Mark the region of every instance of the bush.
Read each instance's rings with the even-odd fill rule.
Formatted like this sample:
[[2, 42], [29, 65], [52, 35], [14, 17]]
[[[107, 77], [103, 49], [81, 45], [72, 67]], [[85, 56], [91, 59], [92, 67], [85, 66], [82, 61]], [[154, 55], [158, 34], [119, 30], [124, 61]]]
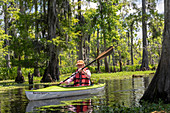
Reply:
[[[18, 67], [7, 68], [1, 67], [0, 68], [0, 80], [14, 79], [17, 77], [17, 69]], [[22, 68], [21, 71], [23, 76], [26, 77], [27, 76], [29, 72], [33, 73], [34, 69], [32, 68]]]
[[60, 74], [64, 74], [71, 73], [75, 72], [77, 68], [75, 67], [61, 67], [60, 70]]
[[88, 68], [91, 72], [92, 73], [96, 73], [97, 72], [97, 68], [93, 66], [89, 66]]

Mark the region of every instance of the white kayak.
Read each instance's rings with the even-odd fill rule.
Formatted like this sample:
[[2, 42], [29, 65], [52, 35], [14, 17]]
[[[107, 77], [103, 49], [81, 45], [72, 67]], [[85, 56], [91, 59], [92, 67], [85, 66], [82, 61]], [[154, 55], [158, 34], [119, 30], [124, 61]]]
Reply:
[[103, 90], [105, 85], [106, 84], [99, 84], [90, 86], [72, 87], [66, 87], [56, 86], [52, 86], [45, 88], [34, 90], [27, 90], [25, 91], [26, 95], [29, 100], [39, 100], [46, 99], [57, 98], [66, 97], [80, 95], [91, 94], [95, 94]]

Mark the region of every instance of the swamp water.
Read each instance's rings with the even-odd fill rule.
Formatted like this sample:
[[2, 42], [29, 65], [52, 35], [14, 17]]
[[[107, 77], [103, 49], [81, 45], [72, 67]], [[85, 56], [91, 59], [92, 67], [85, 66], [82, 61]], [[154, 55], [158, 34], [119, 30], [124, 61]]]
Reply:
[[[104, 91], [103, 91], [96, 95], [87, 95], [71, 97], [55, 99], [44, 100], [38, 101], [30, 101], [27, 99], [25, 94], [25, 90], [29, 89], [29, 86], [24, 86], [21, 88], [10, 89], [2, 91], [0, 91], [0, 113], [12, 113], [39, 112], [47, 113], [50, 112], [59, 112], [57, 113], [66, 112], [104, 112], [102, 111], [103, 109], [106, 113], [108, 111], [108, 107], [112, 107], [116, 104], [124, 105], [124, 106], [128, 107], [139, 106], [139, 100], [143, 94], [145, 89], [146, 89], [150, 82], [153, 76], [151, 74], [150, 76], [137, 78], [125, 79], [101, 80], [98, 82], [104, 83], [105, 81], [106, 85]], [[39, 86], [37, 87], [41, 87], [43, 86]], [[33, 86], [36, 87], [38, 86]]]

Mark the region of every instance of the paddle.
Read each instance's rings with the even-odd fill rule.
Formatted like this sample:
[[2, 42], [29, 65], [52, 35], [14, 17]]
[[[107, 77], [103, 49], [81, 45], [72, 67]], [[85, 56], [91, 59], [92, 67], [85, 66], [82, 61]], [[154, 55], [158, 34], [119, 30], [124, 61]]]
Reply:
[[[100, 60], [111, 54], [113, 50], [113, 46], [111, 46], [103, 52], [94, 60], [82, 68], [82, 70], [87, 67], [93, 63], [97, 60]], [[69, 77], [62, 82], [64, 82], [68, 80], [68, 79], [72, 77], [76, 74], [78, 73], [78, 71], [74, 73]], [[56, 85], [58, 86], [62, 84], [60, 83], [58, 84]]]

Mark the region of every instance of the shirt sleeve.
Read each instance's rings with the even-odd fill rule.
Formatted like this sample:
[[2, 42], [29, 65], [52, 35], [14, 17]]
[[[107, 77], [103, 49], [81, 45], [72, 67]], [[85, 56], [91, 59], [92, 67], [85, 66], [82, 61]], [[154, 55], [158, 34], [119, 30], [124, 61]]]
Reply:
[[86, 70], [87, 74], [89, 77], [90, 78], [91, 77], [91, 73], [90, 70]]

